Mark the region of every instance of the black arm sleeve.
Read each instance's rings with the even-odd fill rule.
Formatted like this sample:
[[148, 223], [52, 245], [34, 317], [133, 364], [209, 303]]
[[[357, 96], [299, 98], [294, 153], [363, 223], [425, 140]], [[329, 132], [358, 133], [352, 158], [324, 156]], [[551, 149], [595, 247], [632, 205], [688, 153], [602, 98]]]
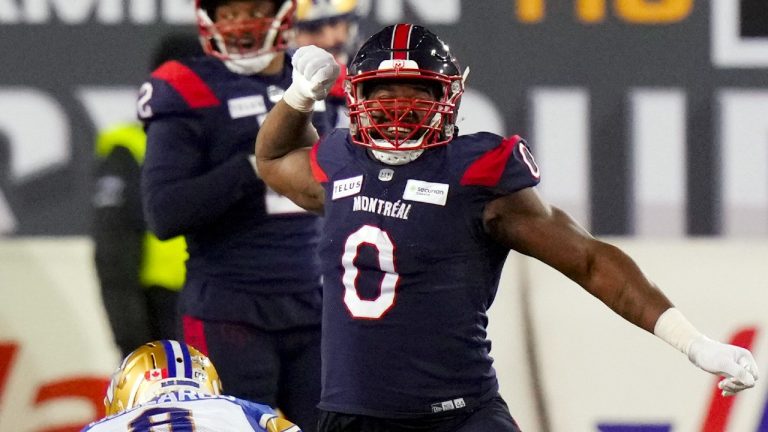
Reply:
[[207, 156], [204, 150], [204, 138], [198, 123], [188, 118], [167, 118], [153, 121], [147, 128], [148, 141], [146, 158], [142, 173], [142, 189], [145, 212], [150, 229], [162, 240], [193, 232], [198, 228], [212, 223], [242, 197], [258, 180], [248, 159], [248, 152], [237, 153], [223, 163], [211, 168], [207, 166]]

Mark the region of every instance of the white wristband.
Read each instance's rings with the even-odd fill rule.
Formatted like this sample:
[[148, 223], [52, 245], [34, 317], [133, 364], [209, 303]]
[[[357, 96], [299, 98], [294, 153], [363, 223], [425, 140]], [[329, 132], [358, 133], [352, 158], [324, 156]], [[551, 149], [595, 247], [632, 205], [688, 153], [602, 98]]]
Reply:
[[283, 96], [283, 101], [294, 109], [301, 112], [310, 112], [314, 109], [315, 100], [307, 97], [301, 94], [301, 91], [296, 83], [292, 83], [285, 92]]
[[675, 308], [669, 308], [663, 313], [659, 317], [654, 327], [654, 334], [658, 337], [674, 347], [688, 356], [691, 344], [695, 339], [704, 337], [685, 317], [680, 311]]

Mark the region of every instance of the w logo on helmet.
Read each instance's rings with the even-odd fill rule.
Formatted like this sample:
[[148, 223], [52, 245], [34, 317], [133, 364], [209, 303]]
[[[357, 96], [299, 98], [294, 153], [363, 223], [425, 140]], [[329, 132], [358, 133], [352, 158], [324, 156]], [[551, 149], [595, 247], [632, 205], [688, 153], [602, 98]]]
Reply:
[[393, 59], [393, 65], [392, 65], [394, 70], [397, 71], [401, 70], [401, 69], [405, 68], [406, 64], [404, 60], [399, 59], [395, 59], [394, 61]]

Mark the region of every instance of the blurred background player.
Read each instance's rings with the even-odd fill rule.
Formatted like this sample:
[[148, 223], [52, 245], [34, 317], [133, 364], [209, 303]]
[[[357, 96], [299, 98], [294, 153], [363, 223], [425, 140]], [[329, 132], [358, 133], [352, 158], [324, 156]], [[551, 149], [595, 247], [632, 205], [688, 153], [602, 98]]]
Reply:
[[[213, 359], [232, 396], [277, 407], [305, 431], [315, 431], [320, 387], [320, 348], [321, 288], [317, 256], [318, 218], [267, 188], [255, 172], [252, 159], [254, 137], [259, 133], [260, 123], [291, 83], [291, 59], [285, 52], [296, 4], [289, 0], [198, 0], [195, 4], [200, 39], [206, 55], [187, 60], [166, 62], [154, 71], [140, 92], [138, 110], [147, 132], [147, 152], [142, 173], [142, 190], [145, 213], [151, 229], [161, 240], [183, 234], [188, 244], [187, 280], [180, 296], [185, 341]], [[317, 111], [314, 124], [322, 133], [329, 128], [324, 112]]]
[[356, 50], [360, 42], [358, 35], [358, 25], [359, 17], [357, 9], [357, 0], [298, 0], [294, 36], [295, 47], [315, 45], [333, 54], [342, 69], [338, 79], [325, 100], [326, 107], [331, 125], [338, 127], [347, 127], [349, 120], [347, 113], [343, 84], [346, 75], [346, 66], [351, 56]]
[[191, 346], [172, 340], [160, 340], [146, 343], [127, 355], [113, 375], [104, 400], [106, 417], [85, 427], [82, 431], [103, 432], [146, 432], [158, 430], [213, 432], [301, 432], [297, 426], [284, 419], [280, 419], [271, 407], [227, 396], [221, 394], [221, 383], [216, 369], [207, 357]]
[[[146, 152], [146, 137], [139, 121], [114, 125], [98, 133], [96, 142], [95, 193], [92, 201], [94, 217], [92, 232], [95, 249], [95, 264], [100, 285], [102, 299], [115, 340], [123, 357], [145, 341], [177, 337], [177, 298], [185, 277], [186, 245], [182, 236], [162, 242], [147, 229], [142, 210], [140, 191], [140, 169]], [[170, 33], [162, 38], [151, 59], [150, 70], [169, 60], [202, 54], [199, 42], [193, 33]]]

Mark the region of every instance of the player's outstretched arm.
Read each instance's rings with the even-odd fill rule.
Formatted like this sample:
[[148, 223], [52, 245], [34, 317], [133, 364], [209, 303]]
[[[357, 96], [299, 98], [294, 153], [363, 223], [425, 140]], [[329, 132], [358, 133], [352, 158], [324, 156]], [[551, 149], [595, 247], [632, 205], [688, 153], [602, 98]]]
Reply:
[[487, 205], [483, 217], [486, 228], [494, 239], [515, 250], [538, 259], [563, 273], [628, 321], [656, 335], [688, 356], [689, 360], [701, 369], [725, 377], [719, 384], [725, 396], [754, 386], [757, 377], [757, 366], [750, 352], [741, 348], [714, 341], [701, 334], [672, 304], [653, 282], [648, 279], [630, 257], [618, 248], [594, 238], [563, 211], [545, 203], [533, 189], [528, 188], [495, 200]]
[[311, 115], [315, 101], [323, 100], [339, 74], [339, 67], [331, 54], [314, 46], [307, 46], [299, 49], [294, 55], [292, 62], [294, 67], [291, 86], [286, 90], [282, 101], [278, 102], [267, 116], [257, 136], [255, 152], [256, 168], [261, 178], [277, 192], [286, 196], [302, 207], [311, 211], [322, 212], [324, 193], [321, 185], [312, 177], [309, 154], [310, 147], [318, 140], [318, 135], [311, 123]]

